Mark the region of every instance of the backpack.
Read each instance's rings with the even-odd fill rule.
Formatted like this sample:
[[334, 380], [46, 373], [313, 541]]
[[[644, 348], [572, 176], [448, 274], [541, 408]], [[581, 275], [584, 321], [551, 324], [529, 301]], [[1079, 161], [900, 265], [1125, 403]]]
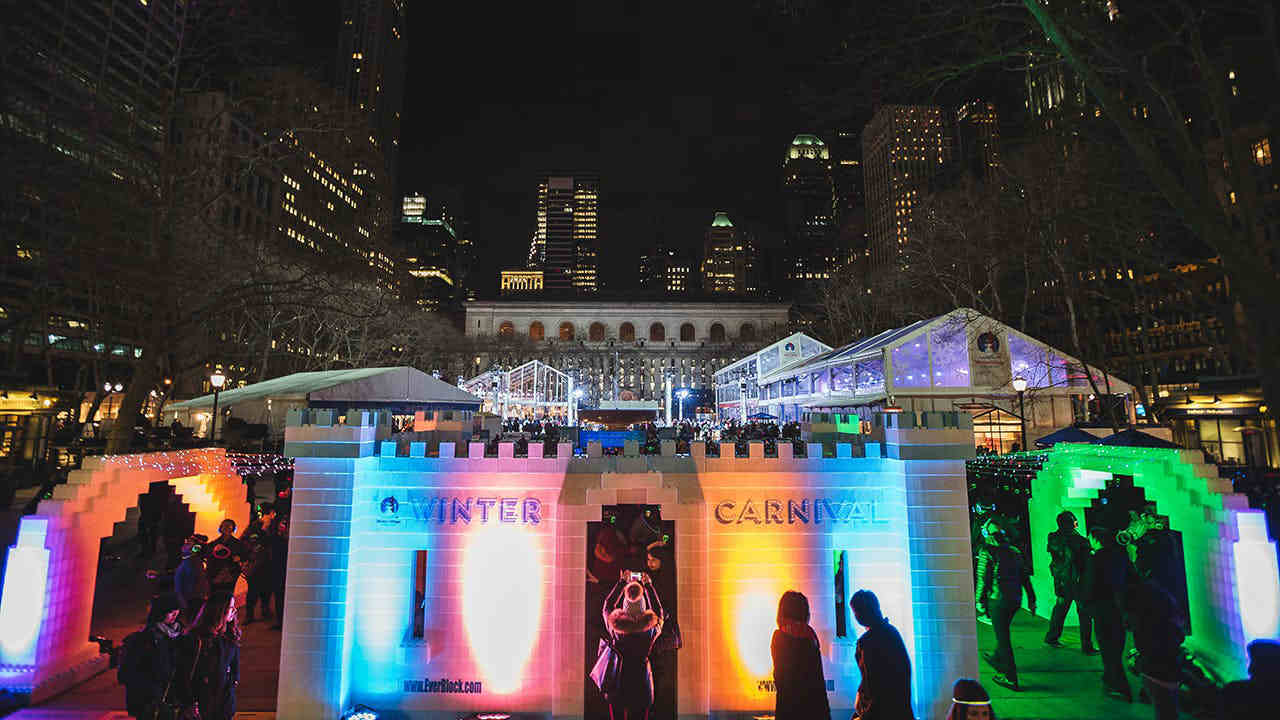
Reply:
[[120, 684], [127, 687], [139, 681], [151, 681], [148, 675], [149, 663], [149, 655], [155, 651], [155, 644], [148, 629], [143, 629], [132, 633], [125, 637], [117, 653], [118, 660], [117, 673], [117, 679]]
[[1025, 563], [1022, 555], [1018, 550], [1011, 548], [1003, 548], [998, 558], [996, 580], [996, 584], [1002, 588], [1016, 588], [1022, 585], [1025, 575]]

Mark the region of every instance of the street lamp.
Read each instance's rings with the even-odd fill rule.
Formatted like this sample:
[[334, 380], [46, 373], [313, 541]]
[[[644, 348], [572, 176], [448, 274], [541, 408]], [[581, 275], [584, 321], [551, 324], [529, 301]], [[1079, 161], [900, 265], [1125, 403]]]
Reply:
[[571, 400], [571, 410], [569, 419], [571, 426], [576, 426], [577, 424], [578, 403], [585, 393], [581, 388], [575, 388], [570, 392]]
[[220, 371], [216, 371], [209, 377], [209, 381], [214, 391], [211, 426], [209, 437], [211, 443], [216, 442], [216, 432], [218, 417], [218, 403], [220, 391], [224, 385], [227, 377]]
[[676, 394], [679, 399], [679, 421], [683, 423], [683, 410], [684, 400], [690, 395], [690, 391], [686, 389], [681, 389]]
[[1018, 393], [1019, 407], [1019, 413], [1021, 432], [1021, 449], [1026, 452], [1027, 448], [1024, 395], [1029, 383], [1023, 376], [1017, 376], [1012, 379], [1012, 387]]

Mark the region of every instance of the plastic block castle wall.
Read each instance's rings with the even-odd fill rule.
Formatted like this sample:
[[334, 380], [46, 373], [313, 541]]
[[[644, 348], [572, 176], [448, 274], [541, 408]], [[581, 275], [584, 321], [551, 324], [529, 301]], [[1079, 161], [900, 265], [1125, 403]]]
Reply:
[[[220, 449], [85, 458], [82, 468], [71, 472], [67, 483], [56, 487], [52, 498], [41, 502], [35, 514], [22, 518], [17, 545], [10, 549], [10, 558], [23, 557], [25, 561], [7, 566], [3, 597], [0, 601], [0, 687], [31, 694], [33, 703], [61, 691], [106, 666], [106, 656], [100, 655], [98, 645], [88, 642], [101, 539], [113, 535], [113, 525], [123, 520], [152, 482], [168, 481], [196, 516], [196, 531], [215, 536], [218, 522], [230, 517], [243, 527], [249, 516], [243, 484]], [[43, 593], [33, 594], [33, 590], [44, 573]], [[43, 568], [29, 561], [38, 556], [48, 559]]]
[[[963, 460], [974, 451], [970, 430], [915, 416], [882, 422], [884, 443], [842, 444], [826, 459], [816, 444], [805, 458], [792, 458], [790, 445], [779, 446], [779, 457], [764, 457], [762, 443], [751, 443], [747, 457], [736, 457], [727, 443], [718, 458], [706, 457], [697, 443], [692, 455], [676, 456], [673, 443], [663, 443], [661, 456], [640, 456], [632, 445], [620, 456], [602, 456], [597, 446], [576, 457], [564, 443], [548, 458], [536, 443], [527, 458], [514, 456], [512, 444], [499, 444], [498, 457], [484, 457], [484, 446], [442, 443], [429, 458], [425, 444], [411, 444], [408, 456], [397, 455], [394, 443], [373, 444], [372, 424], [327, 428], [304, 417], [286, 432], [286, 442], [298, 449], [279, 707], [280, 718], [334, 716], [353, 702], [424, 717], [456, 717], [461, 711], [487, 709], [565, 717], [581, 716], [587, 679], [581, 673], [587, 613], [584, 600], [588, 522], [601, 520], [602, 507], [618, 504], [657, 504], [675, 525], [680, 624], [686, 644], [679, 655], [678, 708], [681, 718], [772, 709], [767, 652], [779, 593], [792, 587], [808, 594], [823, 646], [834, 706], [850, 707], [858, 681], [852, 650], [859, 629], [850, 616], [848, 638], [835, 640], [834, 551], [845, 550], [850, 574], [842, 602], [859, 586], [875, 590], [910, 643], [917, 663], [917, 705], [923, 716], [944, 711], [953, 679], [977, 674]], [[426, 552], [424, 637], [413, 638], [415, 563]], [[482, 684], [482, 694], [432, 690], [433, 679]], [[803, 504], [809, 516], [787, 517], [787, 500]], [[510, 512], [482, 522], [477, 503], [485, 499], [491, 513]], [[539, 509], [536, 525], [522, 513], [530, 501]], [[821, 501], [826, 516], [819, 523], [815, 500]], [[470, 517], [456, 515], [471, 501]]]
[[1046, 617], [1052, 607], [1053, 588], [1045, 539], [1056, 527], [1056, 515], [1064, 509], [1074, 512], [1081, 527], [1085, 527], [1084, 509], [1090, 506], [1114, 475], [1132, 476], [1134, 485], [1143, 489], [1147, 501], [1155, 501], [1157, 513], [1169, 517], [1170, 528], [1181, 533], [1192, 631], [1185, 644], [1230, 679], [1246, 674], [1245, 645], [1257, 637], [1280, 637], [1280, 577], [1276, 570], [1275, 540], [1267, 537], [1263, 512], [1249, 508], [1245, 496], [1233, 493], [1230, 481], [1217, 477], [1217, 467], [1205, 463], [1201, 451], [1056, 444], [1032, 483], [1030, 520], [1035, 569], [1033, 584], [1040, 599], [1038, 612]]

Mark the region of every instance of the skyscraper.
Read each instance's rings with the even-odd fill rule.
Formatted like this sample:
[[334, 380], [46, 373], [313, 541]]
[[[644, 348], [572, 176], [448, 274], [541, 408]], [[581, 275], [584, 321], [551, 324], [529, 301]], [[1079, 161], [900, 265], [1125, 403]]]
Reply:
[[598, 221], [599, 177], [591, 174], [551, 174], [540, 178], [538, 186], [535, 232], [531, 242], [528, 263], [529, 269], [543, 269], [546, 291], [592, 293], [599, 289], [598, 272], [599, 230]]
[[907, 238], [913, 210], [930, 191], [933, 179], [945, 168], [950, 156], [950, 145], [942, 108], [935, 106], [881, 105], [863, 130], [863, 167], [867, 206], [867, 232], [870, 244], [872, 273], [898, 265]]
[[343, 0], [342, 21], [339, 37], [337, 83], [351, 107], [367, 119], [370, 132], [367, 139], [381, 154], [388, 182], [394, 182], [399, 145], [400, 121], [404, 92], [406, 43], [406, 0]]
[[978, 100], [974, 100], [960, 106], [956, 113], [956, 136], [955, 161], [961, 172], [965, 172], [980, 180], [991, 180], [1000, 163], [999, 148], [999, 121], [994, 103]]
[[685, 295], [693, 292], [694, 265], [689, 252], [675, 245], [658, 240], [654, 246], [640, 256], [638, 272], [641, 289], [651, 296]]
[[829, 147], [813, 134], [799, 134], [794, 138], [787, 151], [783, 164], [783, 177], [786, 217], [786, 277], [788, 281], [804, 282], [829, 278], [836, 256], [834, 245], [835, 233], [835, 196]]
[[754, 247], [748, 234], [742, 233], [735, 227], [726, 213], [717, 211], [705, 234], [702, 270], [703, 292], [709, 295], [746, 295], [754, 292]]

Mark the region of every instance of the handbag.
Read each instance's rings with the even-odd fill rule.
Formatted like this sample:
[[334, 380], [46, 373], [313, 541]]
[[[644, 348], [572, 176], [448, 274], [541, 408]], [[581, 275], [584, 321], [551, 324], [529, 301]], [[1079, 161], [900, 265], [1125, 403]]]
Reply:
[[[172, 675], [161, 701], [158, 705], [153, 720], [202, 720], [197, 700], [193, 699], [190, 705], [180, 704], [169, 699], [169, 692], [172, 686]], [[188, 678], [188, 688], [192, 685], [201, 657], [203, 649], [202, 639], [197, 638], [197, 651], [191, 672]]]
[[659, 652], [676, 651], [681, 649], [683, 645], [681, 630], [675, 617], [668, 615], [664, 613], [664, 621], [661, 633], [654, 643], [652, 652]]
[[610, 641], [602, 638], [599, 643], [598, 658], [589, 675], [602, 694], [607, 697], [619, 688], [621, 658]]

